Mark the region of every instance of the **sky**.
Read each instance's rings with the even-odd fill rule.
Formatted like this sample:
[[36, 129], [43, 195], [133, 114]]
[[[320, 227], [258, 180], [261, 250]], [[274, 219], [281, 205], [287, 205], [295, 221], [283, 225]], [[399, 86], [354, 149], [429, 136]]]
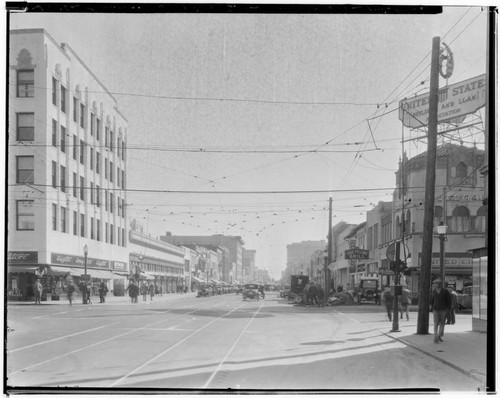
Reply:
[[[425, 141], [400, 141], [420, 134], [402, 126], [397, 110], [400, 99], [428, 92], [432, 38], [438, 35], [453, 51], [455, 68], [448, 82], [452, 84], [486, 73], [486, 8], [462, 6], [444, 8], [441, 14], [283, 14], [174, 13], [128, 14], [76, 13], [11, 13], [10, 29], [43, 28], [59, 43], [68, 43], [118, 101], [118, 107], [128, 120], [128, 214], [129, 219], [136, 218], [153, 237], [170, 232], [175, 235], [205, 235], [220, 234], [241, 236], [247, 249], [256, 250], [256, 265], [278, 279], [286, 266], [286, 245], [296, 242], [328, 239], [328, 197], [333, 199], [333, 225], [341, 221], [356, 224], [366, 220], [366, 212], [379, 202], [392, 200], [398, 163], [404, 148], [410, 158], [427, 149]], [[474, 137], [480, 147], [484, 139], [479, 135]], [[440, 86], [447, 84], [441, 77]]]

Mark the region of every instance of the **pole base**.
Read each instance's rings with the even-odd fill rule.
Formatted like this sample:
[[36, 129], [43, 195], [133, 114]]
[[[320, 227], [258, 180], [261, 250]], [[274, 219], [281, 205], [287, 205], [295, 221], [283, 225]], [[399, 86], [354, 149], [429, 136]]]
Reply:
[[395, 330], [396, 329], [393, 329], [388, 332], [390, 333], [401, 332], [399, 329]]

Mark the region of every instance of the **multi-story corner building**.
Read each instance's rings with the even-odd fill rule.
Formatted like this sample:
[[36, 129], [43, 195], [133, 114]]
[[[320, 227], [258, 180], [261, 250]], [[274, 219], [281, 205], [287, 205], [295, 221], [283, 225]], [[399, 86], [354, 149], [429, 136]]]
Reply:
[[201, 236], [183, 236], [173, 235], [168, 231], [165, 236], [160, 236], [161, 240], [177, 245], [189, 247], [196, 245], [206, 247], [214, 251], [221, 250], [220, 261], [217, 268], [219, 271], [219, 276], [221, 280], [227, 283], [238, 283], [242, 275], [242, 264], [243, 248], [244, 242], [240, 236], [227, 236], [223, 235]]
[[[344, 236], [344, 240], [348, 242], [349, 249], [358, 249], [367, 250], [369, 246], [372, 246], [378, 234], [373, 234], [373, 230], [370, 230], [371, 234], [369, 234], [370, 242], [368, 244], [366, 222], [364, 222], [355, 226], [351, 229], [350, 233]], [[350, 287], [356, 286], [359, 282], [360, 277], [366, 276], [368, 272], [367, 259], [346, 259], [349, 265], [348, 270]], [[342, 254], [345, 259], [345, 250]]]
[[351, 274], [351, 260], [345, 258], [345, 251], [352, 248], [351, 240], [348, 238], [357, 226], [351, 224], [347, 224], [348, 226], [340, 231], [336, 236], [335, 242], [336, 250], [336, 255], [334, 261], [328, 266], [333, 272], [333, 281], [335, 290], [339, 286], [343, 287], [344, 291], [347, 289], [348, 285], [352, 287], [350, 284], [352, 279]]
[[153, 283], [157, 289], [163, 293], [175, 293], [180, 291], [189, 286], [189, 277], [185, 273], [185, 249], [162, 241], [146, 234], [142, 233], [140, 229], [131, 229], [129, 233], [129, 260], [131, 277], [145, 280], [148, 283]]
[[107, 281], [109, 290], [113, 291], [113, 280], [124, 278], [112, 271], [128, 271], [126, 196], [126, 147], [128, 122], [120, 111], [116, 100], [91, 70], [68, 44], [59, 44], [43, 29], [10, 30], [9, 43], [9, 97], [8, 220], [8, 297], [27, 299], [33, 295], [32, 285], [36, 277], [42, 277], [48, 299], [55, 298], [63, 291], [70, 276], [78, 282], [86, 269], [93, 282]]
[[243, 276], [242, 281], [251, 281], [257, 278], [255, 271], [256, 267], [255, 266], [255, 262], [256, 250], [247, 250], [243, 248], [242, 256], [242, 260]]

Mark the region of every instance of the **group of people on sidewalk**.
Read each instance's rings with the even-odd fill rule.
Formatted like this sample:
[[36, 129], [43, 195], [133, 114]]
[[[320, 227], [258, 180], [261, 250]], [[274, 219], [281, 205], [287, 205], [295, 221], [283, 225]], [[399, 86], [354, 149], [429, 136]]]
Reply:
[[[443, 283], [440, 279], [436, 279], [432, 285], [433, 288], [430, 299], [430, 305], [433, 313], [434, 325], [434, 343], [443, 342], [444, 330], [444, 324], [455, 324], [455, 311], [457, 307], [457, 294], [451, 285], [447, 285], [443, 288]], [[399, 312], [402, 320], [404, 312], [406, 315], [406, 319], [409, 320], [409, 290], [403, 287], [399, 307]], [[392, 314], [394, 302], [394, 296], [390, 288], [386, 287], [383, 296], [389, 320], [392, 321]]]
[[150, 301], [154, 300], [153, 299], [154, 295], [158, 293], [158, 290], [152, 282], [151, 284], [143, 283], [140, 287], [138, 282], [132, 280], [127, 288], [129, 296], [131, 300], [131, 303], [137, 303], [139, 294], [143, 295], [143, 301], [147, 301], [147, 296], [150, 295]]

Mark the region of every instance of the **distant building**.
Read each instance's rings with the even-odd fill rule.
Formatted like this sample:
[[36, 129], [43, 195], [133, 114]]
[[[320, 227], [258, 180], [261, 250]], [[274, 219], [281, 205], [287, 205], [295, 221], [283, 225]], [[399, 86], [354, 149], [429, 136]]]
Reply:
[[243, 281], [250, 281], [256, 279], [256, 271], [255, 262], [256, 250], [251, 250], [243, 249], [242, 255], [243, 273]]
[[285, 272], [286, 277], [296, 274], [310, 275], [310, 266], [311, 257], [317, 250], [325, 250], [326, 244], [325, 239], [320, 241], [305, 241], [294, 243], [287, 245], [287, 268]]
[[210, 235], [212, 236], [184, 236], [172, 235], [169, 231], [165, 235], [159, 237], [163, 241], [177, 245], [189, 247], [196, 245], [203, 246], [215, 251], [221, 249], [221, 257], [219, 266], [220, 270], [220, 277], [222, 281], [230, 283], [234, 280], [238, 281], [242, 277], [243, 257], [243, 248], [244, 242], [240, 236]]
[[126, 198], [126, 149], [128, 122], [120, 111], [116, 100], [91, 70], [68, 44], [59, 44], [43, 29], [10, 30], [9, 45], [9, 92], [8, 225], [7, 259], [8, 275], [7, 287], [9, 299], [28, 299], [33, 296], [32, 285], [36, 277], [42, 278], [48, 300], [64, 291], [70, 276], [79, 284], [86, 269], [94, 288], [102, 280], [106, 282], [109, 290], [113, 292], [114, 282], [126, 278], [118, 273], [128, 273], [128, 252]]

